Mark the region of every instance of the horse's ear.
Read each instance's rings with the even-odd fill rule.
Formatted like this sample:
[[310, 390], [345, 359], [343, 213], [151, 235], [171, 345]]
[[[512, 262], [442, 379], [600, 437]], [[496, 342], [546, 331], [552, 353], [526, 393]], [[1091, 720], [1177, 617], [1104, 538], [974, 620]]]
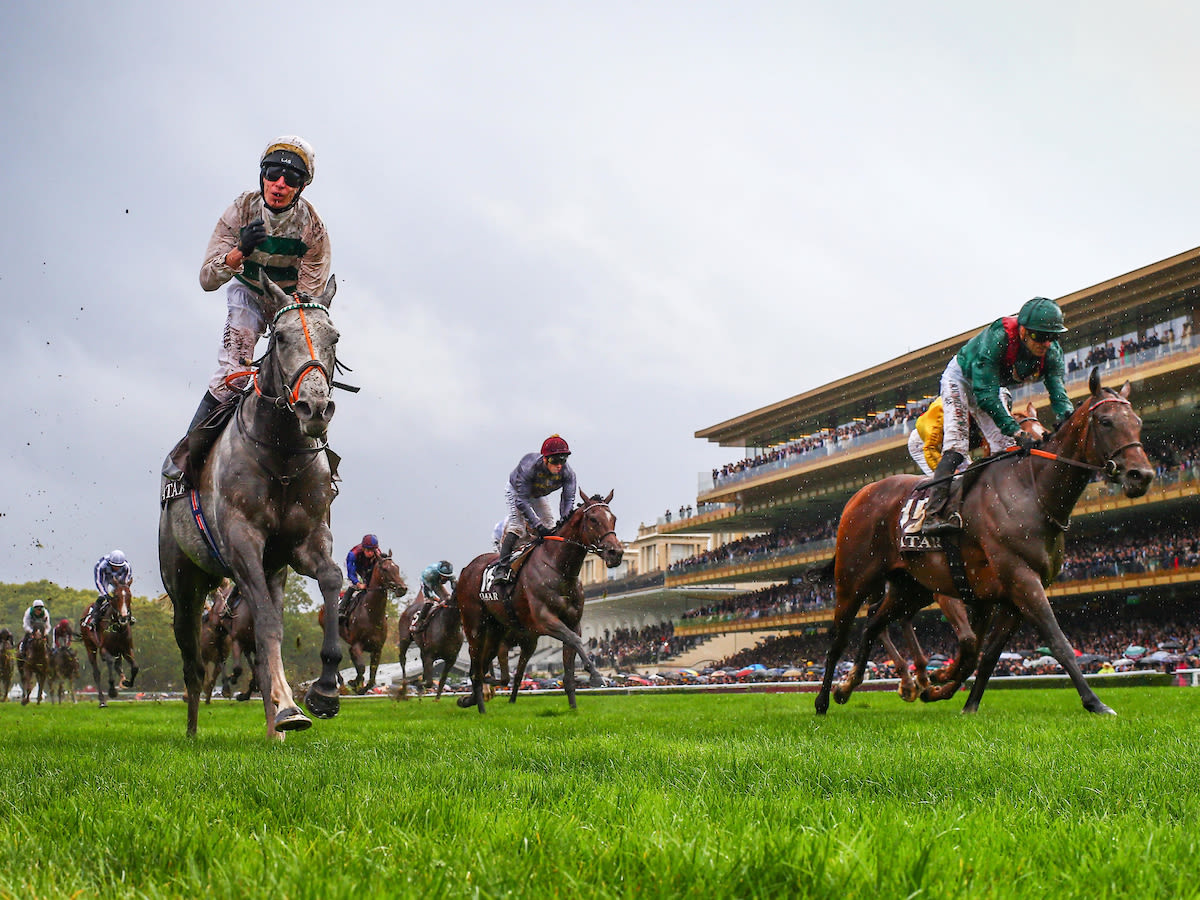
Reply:
[[275, 302], [280, 309], [289, 302], [289, 298], [267, 275], [262, 274], [262, 283], [268, 294]]
[[608, 504], [612, 499], [614, 494], [614, 490], [610, 490], [609, 494], [603, 499], [603, 503]]
[[1119, 395], [1123, 398], [1127, 399], [1130, 393], [1131, 389], [1131, 383], [1128, 379], [1119, 391]]
[[336, 292], [336, 279], [334, 275], [331, 275], [322, 294], [316, 300], [328, 309], [331, 305]]
[[580, 487], [579, 494], [581, 502], [586, 505], [588, 501], [588, 497], [586, 493]]
[[1100, 391], [1101, 385], [1099, 373], [1099, 367], [1093, 367], [1089, 376], [1088, 386], [1092, 395], [1097, 395]]

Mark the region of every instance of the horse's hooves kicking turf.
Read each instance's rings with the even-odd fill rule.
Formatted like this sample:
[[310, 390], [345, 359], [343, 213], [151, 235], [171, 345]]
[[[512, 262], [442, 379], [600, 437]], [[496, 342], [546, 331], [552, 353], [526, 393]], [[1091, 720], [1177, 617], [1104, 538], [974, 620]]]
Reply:
[[321, 719], [327, 719], [335, 717], [340, 709], [340, 699], [336, 694], [331, 696], [318, 692], [313, 686], [307, 691], [304, 700], [305, 705], [314, 716]]
[[274, 724], [277, 731], [299, 731], [311, 727], [312, 721], [299, 709], [295, 707], [290, 707], [277, 713]]

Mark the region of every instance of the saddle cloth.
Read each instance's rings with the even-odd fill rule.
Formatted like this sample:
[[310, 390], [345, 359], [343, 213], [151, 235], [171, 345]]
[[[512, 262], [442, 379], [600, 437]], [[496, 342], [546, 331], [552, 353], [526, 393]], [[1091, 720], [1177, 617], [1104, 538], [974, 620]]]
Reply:
[[[926, 535], [922, 533], [930, 493], [932, 489], [926, 480], [918, 483], [901, 508], [899, 519], [899, 550], [907, 552], [939, 551], [944, 549], [941, 535]], [[956, 478], [951, 483], [950, 498], [949, 503], [953, 503], [960, 499], [962, 491], [962, 478]]]

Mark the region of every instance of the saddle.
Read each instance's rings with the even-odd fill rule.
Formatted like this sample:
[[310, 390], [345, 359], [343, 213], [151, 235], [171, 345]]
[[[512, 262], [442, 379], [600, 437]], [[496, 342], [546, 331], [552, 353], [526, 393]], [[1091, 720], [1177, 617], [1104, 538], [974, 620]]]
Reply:
[[[925, 479], [918, 482], [900, 510], [899, 527], [899, 550], [907, 552], [938, 551], [946, 549], [942, 535], [928, 535], [922, 534], [926, 510], [928, 505], [932, 479]], [[978, 478], [982, 467], [977, 465], [972, 465], [951, 480], [948, 503], [962, 510], [962, 500]]]
[[538, 542], [534, 540], [520, 548], [510, 566], [511, 578], [506, 582], [495, 583], [495, 575], [499, 560], [484, 567], [481, 577], [480, 598], [488, 612], [498, 620], [514, 625], [520, 625], [512, 601], [512, 590], [516, 584], [520, 571]]
[[160, 501], [162, 505], [187, 493], [191, 486], [198, 483], [198, 476], [210, 450], [236, 411], [242, 397], [239, 393], [229, 398], [216, 407], [208, 417], [192, 429], [174, 446], [168, 457], [175, 470], [182, 474], [177, 477], [172, 477], [163, 472]]

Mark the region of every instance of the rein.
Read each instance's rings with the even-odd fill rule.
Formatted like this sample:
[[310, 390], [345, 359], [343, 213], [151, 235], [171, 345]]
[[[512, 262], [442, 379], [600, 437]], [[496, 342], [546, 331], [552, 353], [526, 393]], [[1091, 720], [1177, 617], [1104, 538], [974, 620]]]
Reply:
[[[1094, 465], [1081, 460], [1063, 457], [1058, 454], [1034, 448], [1028, 451], [1032, 455], [1095, 472], [1102, 472], [1109, 481], [1115, 480], [1119, 472], [1115, 457], [1126, 450], [1144, 445], [1139, 441], [1132, 441], [1118, 447], [1108, 454], [1103, 465]], [[1131, 406], [1128, 400], [1122, 397], [1112, 396], [1102, 398], [1088, 408], [1089, 419], [1087, 428], [1090, 428], [1090, 415], [1099, 406], [1106, 403], [1118, 403], [1127, 406]]]

